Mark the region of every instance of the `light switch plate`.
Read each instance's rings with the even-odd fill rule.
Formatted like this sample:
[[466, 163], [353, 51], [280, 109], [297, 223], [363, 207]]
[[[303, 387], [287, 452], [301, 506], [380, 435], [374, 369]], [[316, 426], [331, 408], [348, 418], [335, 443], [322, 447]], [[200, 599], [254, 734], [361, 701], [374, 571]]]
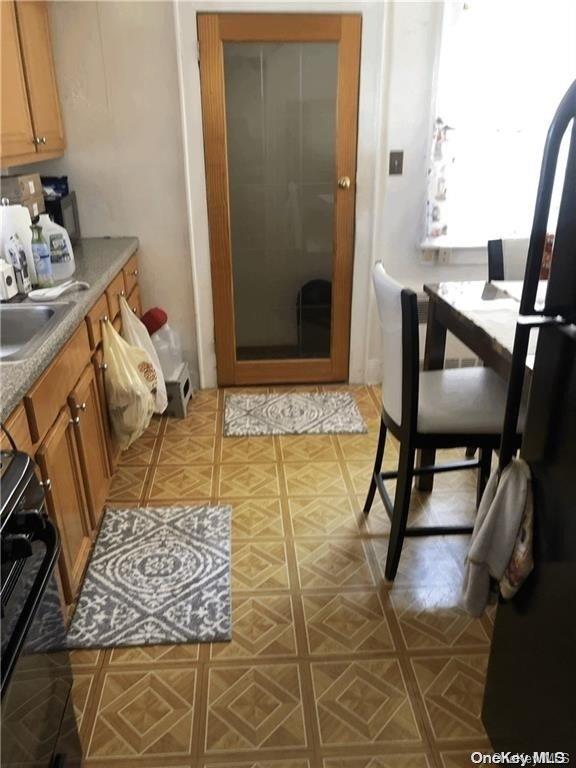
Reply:
[[403, 151], [390, 151], [389, 160], [389, 175], [402, 175], [403, 171]]

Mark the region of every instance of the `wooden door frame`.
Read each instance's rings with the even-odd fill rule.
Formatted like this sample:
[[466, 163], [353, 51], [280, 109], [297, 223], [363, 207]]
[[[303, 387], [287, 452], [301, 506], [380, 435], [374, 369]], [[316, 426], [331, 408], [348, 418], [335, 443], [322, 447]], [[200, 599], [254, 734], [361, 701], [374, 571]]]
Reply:
[[[354, 259], [354, 230], [361, 31], [362, 17], [358, 14], [295, 14], [264, 13], [252, 14], [234, 13], [222, 14], [202, 13], [197, 16], [199, 42], [201, 47], [200, 68], [204, 147], [214, 318], [215, 344], [219, 385], [320, 381], [345, 381], [348, 377], [353, 267]], [[332, 287], [331, 358], [248, 361], [236, 361], [231, 241], [229, 219], [228, 169], [226, 139], [223, 44], [227, 41], [328, 41], [342, 43], [338, 49], [338, 84], [335, 185], [333, 278]], [[337, 190], [336, 181], [342, 175], [351, 177], [352, 187], [346, 191]], [[352, 112], [356, 119], [349, 121]]]

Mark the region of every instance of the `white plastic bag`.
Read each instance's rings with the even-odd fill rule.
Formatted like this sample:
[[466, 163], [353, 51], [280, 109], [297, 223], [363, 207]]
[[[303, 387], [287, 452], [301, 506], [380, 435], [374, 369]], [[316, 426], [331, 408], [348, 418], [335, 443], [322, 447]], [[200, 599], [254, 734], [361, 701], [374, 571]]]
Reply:
[[163, 413], [166, 408], [168, 403], [166, 387], [163, 373], [157, 353], [152, 343], [148, 332], [145, 326], [141, 321], [131, 310], [125, 298], [121, 296], [120, 301], [122, 325], [122, 334], [125, 340], [131, 345], [144, 350], [148, 355], [156, 371], [157, 381], [155, 393], [155, 413]]
[[154, 368], [145, 351], [130, 345], [119, 335], [110, 322], [102, 322], [103, 358], [106, 368], [104, 379], [111, 423], [116, 438], [122, 451], [127, 449], [148, 427], [154, 411], [154, 397], [151, 390], [156, 384], [156, 376]]
[[151, 341], [157, 354], [164, 376], [165, 380], [170, 381], [175, 381], [183, 362], [182, 349], [179, 334], [166, 323], [160, 329], [150, 336]]

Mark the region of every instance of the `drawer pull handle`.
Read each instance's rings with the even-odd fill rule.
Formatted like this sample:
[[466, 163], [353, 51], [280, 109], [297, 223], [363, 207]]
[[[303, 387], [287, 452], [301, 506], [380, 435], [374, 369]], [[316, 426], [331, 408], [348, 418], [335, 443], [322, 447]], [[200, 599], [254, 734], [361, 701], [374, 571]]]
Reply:
[[101, 322], [108, 322], [109, 320], [109, 319], [108, 315], [103, 315], [100, 319]]
[[107, 370], [108, 366], [108, 364], [106, 363], [100, 363], [99, 365], [99, 369], [105, 371]]
[[118, 295], [121, 297], [124, 297], [126, 294], [124, 290], [123, 290], [121, 291], [120, 291]]
[[78, 416], [75, 417], [70, 419], [69, 422], [70, 424], [75, 425], [79, 425], [80, 421], [80, 417]]
[[84, 402], [80, 404], [75, 405], [77, 410], [85, 412], [87, 408], [87, 406], [86, 402]]

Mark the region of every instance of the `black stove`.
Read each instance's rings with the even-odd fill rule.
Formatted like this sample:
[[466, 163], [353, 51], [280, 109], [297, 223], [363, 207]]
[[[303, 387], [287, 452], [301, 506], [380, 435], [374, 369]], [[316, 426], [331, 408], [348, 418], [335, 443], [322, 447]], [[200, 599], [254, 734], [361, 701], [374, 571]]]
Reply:
[[72, 677], [68, 654], [65, 648], [65, 626], [55, 574], [60, 545], [58, 532], [45, 510], [43, 489], [37, 478], [35, 464], [26, 454], [16, 451], [0, 453], [0, 531], [1, 565], [0, 599], [2, 612], [1, 633], [1, 711], [2, 734], [0, 762], [3, 767], [30, 765], [40, 768], [70, 768], [81, 765], [81, 750], [74, 715], [71, 695]]

